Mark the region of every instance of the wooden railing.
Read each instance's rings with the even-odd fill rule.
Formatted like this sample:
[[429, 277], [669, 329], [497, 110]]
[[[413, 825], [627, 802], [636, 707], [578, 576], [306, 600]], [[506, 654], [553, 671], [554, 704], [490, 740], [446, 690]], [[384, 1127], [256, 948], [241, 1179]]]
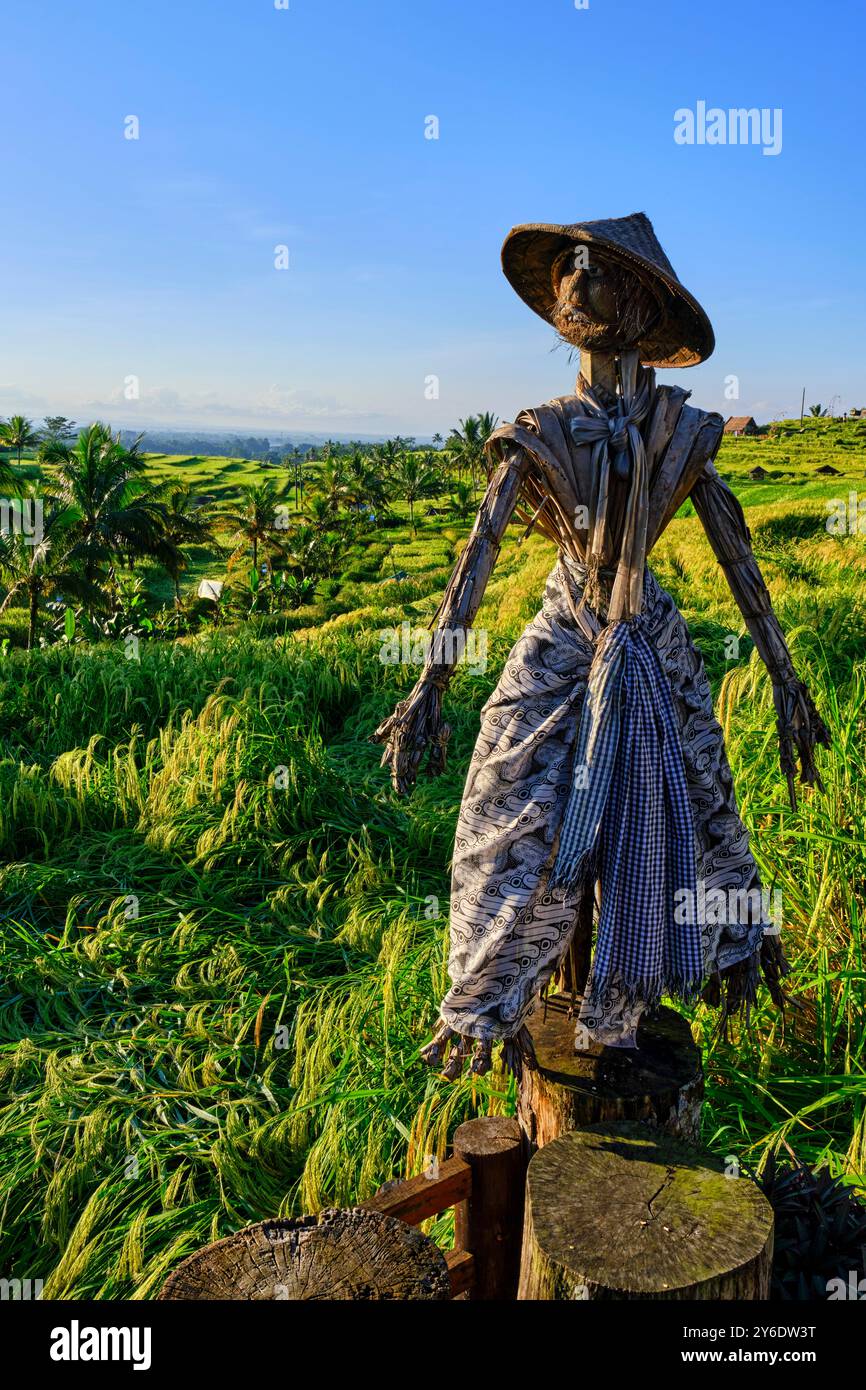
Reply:
[[472, 1299], [515, 1299], [519, 1275], [526, 1160], [518, 1121], [501, 1117], [486, 1117], [461, 1124], [454, 1136], [454, 1156], [439, 1164], [433, 1176], [422, 1175], [387, 1186], [362, 1205], [366, 1209], [397, 1218], [413, 1226], [455, 1207], [455, 1249], [443, 1252], [449, 1271], [452, 1298], [467, 1296]]

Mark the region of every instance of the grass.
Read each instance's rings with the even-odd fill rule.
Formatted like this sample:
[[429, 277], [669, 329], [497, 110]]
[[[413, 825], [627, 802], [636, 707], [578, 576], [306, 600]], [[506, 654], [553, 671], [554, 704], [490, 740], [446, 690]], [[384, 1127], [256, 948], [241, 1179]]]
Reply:
[[[274, 636], [265, 621], [172, 643], [142, 643], [138, 662], [111, 645], [10, 652], [0, 665], [0, 965], [5, 983], [0, 1006], [0, 1274], [45, 1280], [44, 1297], [150, 1298], [178, 1259], [208, 1240], [266, 1216], [352, 1203], [391, 1177], [418, 1172], [466, 1116], [512, 1108], [513, 1087], [503, 1072], [450, 1086], [415, 1062], [445, 987], [448, 867], [460, 794], [483, 703], [511, 644], [536, 608], [554, 555], [545, 541], [507, 539], [477, 623], [489, 631], [489, 669], [481, 676], [460, 669], [446, 700], [453, 732], [449, 770], [402, 801], [393, 797], [367, 734], [415, 679], [415, 671], [378, 662], [383, 627], [430, 617], [467, 528], [422, 517], [416, 539], [404, 525], [356, 547], [333, 590], [299, 613], [295, 631]], [[662, 539], [652, 563], [683, 609], [707, 661], [745, 818], [766, 884], [781, 888], [796, 1007], [783, 1020], [763, 1005], [749, 1035], [714, 1042], [711, 1014], [699, 1007], [692, 1018], [708, 1071], [704, 1142], [754, 1165], [780, 1144], [866, 1188], [863, 875], [866, 868], [866, 538], [826, 534], [825, 503], [863, 478], [866, 448], [846, 448], [824, 423], [771, 440], [726, 442], [719, 465], [743, 500], [774, 603], [834, 740], [822, 759], [826, 788], [788, 810], [777, 758], [770, 688], [697, 522], [686, 507]], [[756, 485], [746, 475], [774, 451], [787, 456], [786, 477]], [[829, 459], [844, 475], [816, 479], [814, 468]], [[741, 637], [738, 660], [726, 659], [730, 634]]]

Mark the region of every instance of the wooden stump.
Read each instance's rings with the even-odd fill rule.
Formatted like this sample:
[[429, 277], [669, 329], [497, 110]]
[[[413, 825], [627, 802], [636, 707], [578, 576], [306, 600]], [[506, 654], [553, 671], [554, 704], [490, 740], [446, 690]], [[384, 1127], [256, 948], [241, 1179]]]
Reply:
[[184, 1260], [166, 1281], [159, 1298], [166, 1300], [449, 1300], [451, 1291], [445, 1259], [438, 1247], [418, 1230], [393, 1217], [357, 1208], [350, 1210], [327, 1210], [316, 1216], [261, 1222], [204, 1248]]
[[638, 1049], [617, 1049], [594, 1044], [583, 1051], [575, 1051], [576, 1002], [575, 1016], [570, 1016], [571, 998], [555, 995], [542, 1005], [530, 1016], [527, 1025], [538, 1063], [537, 1070], [523, 1069], [518, 1088], [518, 1117], [530, 1149], [539, 1148], [572, 1129], [603, 1122], [640, 1120], [694, 1143], [700, 1137], [700, 1114], [704, 1088], [700, 1053], [686, 1020], [671, 1008], [662, 1008], [638, 1026]]
[[659, 1131], [636, 1122], [571, 1131], [538, 1150], [529, 1164], [519, 1298], [524, 1300], [625, 1299], [767, 1299], [772, 1259], [773, 1211], [752, 1179], [726, 1177], [723, 1163]]
[[454, 1155], [470, 1165], [472, 1176], [471, 1195], [455, 1207], [455, 1249], [472, 1253], [475, 1277], [470, 1296], [473, 1300], [515, 1300], [518, 1285], [523, 1218], [526, 1160], [520, 1128], [515, 1118], [485, 1117], [462, 1123], [454, 1133]]

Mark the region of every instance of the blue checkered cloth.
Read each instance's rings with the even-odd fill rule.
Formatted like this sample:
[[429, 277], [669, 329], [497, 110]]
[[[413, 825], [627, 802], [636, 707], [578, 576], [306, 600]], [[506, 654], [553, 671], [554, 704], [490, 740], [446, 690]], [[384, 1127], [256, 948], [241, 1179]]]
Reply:
[[678, 725], [669, 682], [653, 644], [647, 639], [641, 615], [605, 627], [597, 640], [576, 744], [572, 788], [562, 823], [559, 848], [549, 885], [571, 889], [600, 877], [601, 904], [592, 974], [592, 1003], [598, 1003], [612, 984], [624, 991], [630, 1002], [656, 1003], [663, 994], [692, 999], [702, 982], [703, 962], [700, 924], [676, 921], [677, 892], [684, 890], [696, 901], [696, 848]]

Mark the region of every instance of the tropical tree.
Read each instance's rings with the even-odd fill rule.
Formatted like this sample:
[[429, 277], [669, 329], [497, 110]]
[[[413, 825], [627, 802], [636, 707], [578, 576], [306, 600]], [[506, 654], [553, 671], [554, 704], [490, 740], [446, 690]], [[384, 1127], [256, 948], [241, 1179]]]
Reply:
[[42, 433], [42, 444], [49, 442], [68, 443], [76, 436], [76, 426], [74, 421], [66, 417], [61, 415], [44, 417], [44, 429]]
[[435, 472], [431, 466], [430, 456], [412, 451], [399, 454], [397, 463], [390, 476], [397, 496], [408, 502], [410, 523], [414, 533], [417, 533], [414, 509], [415, 503], [423, 498], [435, 496], [439, 490], [439, 481]]
[[817, 418], [822, 416], [826, 413], [824, 407], [820, 404], [814, 404], [809, 406], [809, 412], [812, 417]]
[[129, 446], [123, 445], [119, 434], [113, 436], [108, 425], [97, 422], [82, 430], [73, 447], [58, 441], [45, 451], [45, 461], [54, 465], [54, 485], [59, 499], [75, 515], [76, 559], [80, 562], [86, 579], [92, 583], [102, 568], [121, 555], [131, 567], [133, 557], [140, 555], [159, 557], [162, 540], [163, 508], [157, 487], [149, 486], [142, 476], [147, 463], [140, 452], [141, 435]]
[[86, 578], [76, 561], [76, 525], [74, 517], [57, 497], [42, 498], [43, 510], [39, 536], [30, 536], [17, 529], [0, 534], [0, 571], [9, 587], [0, 607], [0, 614], [20, 595], [26, 595], [28, 611], [28, 649], [35, 647], [40, 601], [53, 596], [77, 599], [91, 606], [98, 604], [100, 597], [98, 587]]
[[34, 447], [41, 441], [38, 431], [34, 430], [32, 421], [20, 414], [13, 416], [6, 422], [0, 426], [0, 438], [4, 447], [17, 452], [17, 461], [20, 466], [23, 449]]
[[497, 423], [496, 416], [489, 412], [484, 412], [477, 416], [471, 416], [459, 421], [459, 428], [453, 429], [447, 444], [449, 456], [458, 466], [458, 481], [462, 479], [463, 468], [468, 469], [474, 492], [477, 487], [478, 480], [484, 473], [485, 446]]
[[464, 481], [459, 481], [454, 484], [454, 490], [448, 501], [447, 508], [449, 515], [459, 520], [465, 520], [475, 511], [476, 504], [470, 484]]
[[371, 466], [369, 458], [359, 450], [355, 450], [346, 461], [345, 470], [347, 494], [350, 501], [356, 506], [367, 506], [373, 513], [385, 507], [386, 499], [385, 486], [379, 472]]
[[283, 510], [286, 505], [284, 487], [269, 479], [261, 484], [245, 487], [241, 490], [242, 504], [240, 510], [226, 514], [226, 522], [235, 527], [237, 543], [228, 563], [236, 562], [249, 551], [254, 570], [258, 571], [260, 547], [271, 556], [282, 551], [282, 541], [276, 534], [284, 531]]
[[208, 514], [207, 504], [194, 497], [187, 484], [172, 484], [163, 489], [163, 512], [161, 522], [161, 542], [158, 556], [173, 581], [176, 605], [180, 605], [180, 580], [188, 565], [188, 557], [184, 547], [191, 545], [203, 545], [214, 541], [213, 524]]
[[339, 511], [341, 506], [347, 504], [351, 495], [345, 466], [341, 459], [329, 453], [321, 465], [313, 485], [314, 494], [324, 499], [329, 513], [335, 516]]
[[476, 472], [480, 464], [483, 442], [480, 434], [478, 417], [470, 416], [459, 422], [459, 427], [453, 428], [447, 444], [450, 461], [457, 466], [458, 482], [462, 481], [464, 469], [469, 473], [474, 494], [476, 487]]

